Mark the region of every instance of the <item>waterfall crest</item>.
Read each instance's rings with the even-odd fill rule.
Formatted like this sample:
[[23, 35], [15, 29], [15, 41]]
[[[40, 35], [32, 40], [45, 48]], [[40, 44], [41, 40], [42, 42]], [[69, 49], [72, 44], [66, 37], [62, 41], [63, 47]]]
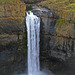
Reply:
[[40, 38], [39, 40], [40, 26], [40, 18], [35, 15], [30, 11], [28, 13], [27, 11], [26, 22], [27, 31], [27, 35], [28, 41], [27, 39], [28, 43], [27, 45], [28, 47], [28, 75], [35, 75], [37, 71], [38, 73], [40, 70], [39, 57], [39, 44]]

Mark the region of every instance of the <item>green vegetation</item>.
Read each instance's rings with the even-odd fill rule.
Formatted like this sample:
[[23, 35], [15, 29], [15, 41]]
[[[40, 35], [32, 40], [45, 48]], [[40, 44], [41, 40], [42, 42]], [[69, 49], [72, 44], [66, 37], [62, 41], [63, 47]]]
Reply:
[[71, 21], [69, 22], [75, 24], [75, 21]]
[[67, 22], [66, 20], [62, 19], [58, 19], [56, 24], [56, 28], [58, 28], [62, 26], [63, 24]]
[[57, 22], [65, 21], [63, 19], [58, 19]]
[[12, 0], [0, 0], [0, 2], [10, 1], [14, 1]]
[[71, 6], [75, 6], [75, 3], [71, 3], [73, 4], [69, 4], [67, 7]]
[[[71, 19], [71, 20], [75, 20], [74, 16], [75, 16], [75, 0], [46, 0], [46, 1], [43, 1], [39, 3], [38, 5], [40, 5], [40, 6], [48, 7], [50, 9], [56, 12], [56, 14], [58, 14], [60, 16], [60, 18], [62, 18], [68, 20]], [[71, 16], [74, 15], [74, 16]], [[72, 14], [72, 15], [71, 15]]]
[[58, 19], [56, 24], [56, 28], [60, 28], [64, 25], [68, 25], [70, 23], [75, 24], [75, 16], [74, 18], [75, 14], [75, 0], [46, 0], [41, 2], [37, 5], [43, 7], [46, 7], [50, 9], [56, 13], [59, 17], [59, 19]]
[[58, 19], [56, 24], [56, 28], [60, 28], [61, 26], [67, 23], [70, 23], [75, 24], [75, 21], [73, 21], [62, 19], [60, 19], [62, 18]]

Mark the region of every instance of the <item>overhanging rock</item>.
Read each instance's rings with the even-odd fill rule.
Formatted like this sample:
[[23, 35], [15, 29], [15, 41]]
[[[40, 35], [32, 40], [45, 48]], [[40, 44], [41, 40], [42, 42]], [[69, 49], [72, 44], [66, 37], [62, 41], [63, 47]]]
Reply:
[[46, 8], [39, 7], [35, 6], [33, 6], [33, 8], [32, 12], [36, 15], [41, 18], [41, 33], [44, 34], [53, 34], [55, 30], [55, 27], [56, 21], [58, 18], [58, 16], [52, 11]]

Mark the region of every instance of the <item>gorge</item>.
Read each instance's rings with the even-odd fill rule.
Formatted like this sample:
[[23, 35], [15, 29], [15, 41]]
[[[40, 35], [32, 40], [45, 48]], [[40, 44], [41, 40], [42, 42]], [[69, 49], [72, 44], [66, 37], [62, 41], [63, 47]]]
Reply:
[[[40, 49], [39, 53], [40, 65], [40, 70], [44, 69], [45, 68], [49, 68], [47, 69], [51, 71], [56, 75], [75, 75], [75, 71], [74, 73], [75, 67], [75, 31], [75, 10], [75, 4], [74, 6], [75, 1], [73, 0], [66, 0], [62, 1], [56, 0], [47, 0], [43, 1], [43, 0], [41, 2], [34, 4], [28, 4], [24, 3], [24, 0], [1, 0], [0, 3], [0, 75], [10, 75], [14, 73], [14, 74], [18, 75], [23, 74], [27, 74], [27, 39], [28, 39], [27, 36], [28, 35], [26, 31], [26, 23], [25, 19], [26, 16], [25, 11], [30, 8], [34, 15], [35, 15], [40, 18], [40, 38], [40, 45], [39, 49]], [[52, 73], [47, 73], [50, 74]], [[6, 2], [3, 2], [4, 1]]]

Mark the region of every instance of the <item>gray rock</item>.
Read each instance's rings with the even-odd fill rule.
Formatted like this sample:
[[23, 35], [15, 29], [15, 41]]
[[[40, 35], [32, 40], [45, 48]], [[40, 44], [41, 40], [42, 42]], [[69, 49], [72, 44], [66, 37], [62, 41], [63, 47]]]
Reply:
[[[60, 37], [55, 34], [55, 28], [56, 22], [58, 18], [58, 16], [52, 11], [46, 8], [42, 8], [40, 7], [34, 6], [32, 11], [33, 13], [34, 14], [38, 16], [39, 18], [40, 16], [41, 22], [41, 27], [40, 32], [41, 30], [40, 37], [41, 37], [40, 40], [40, 48], [41, 52], [44, 57], [48, 56], [49, 57], [53, 57], [57, 58], [61, 60], [65, 60], [64, 61], [69, 58], [75, 55], [75, 40], [71, 38], [65, 37], [60, 36]], [[43, 54], [44, 53], [46, 54]]]
[[56, 21], [58, 17], [54, 12], [46, 8], [42, 8], [40, 7], [34, 6], [32, 11], [33, 13], [34, 14], [41, 18], [41, 33], [44, 34], [53, 34], [55, 30], [55, 27]]

